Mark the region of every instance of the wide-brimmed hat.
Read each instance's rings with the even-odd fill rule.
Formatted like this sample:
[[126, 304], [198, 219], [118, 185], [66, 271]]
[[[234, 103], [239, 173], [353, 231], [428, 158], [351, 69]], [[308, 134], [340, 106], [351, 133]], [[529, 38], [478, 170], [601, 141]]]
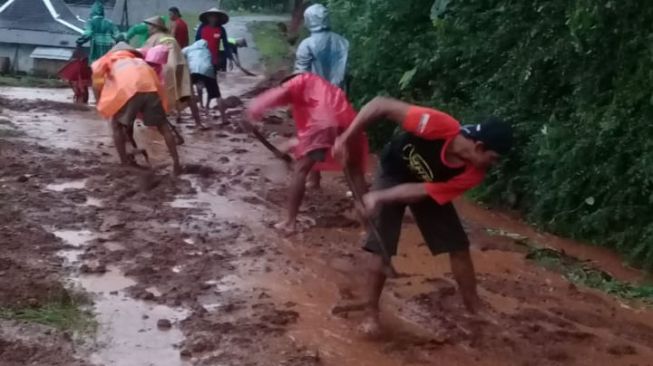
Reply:
[[129, 51], [140, 57], [143, 57], [143, 54], [138, 50], [127, 43], [123, 41], [119, 42], [111, 48], [109, 52], [124, 51]]
[[144, 20], [144, 23], [160, 29], [161, 30], [168, 33], [168, 29], [162, 17], [158, 16], [155, 16]]
[[204, 12], [199, 15], [199, 20], [203, 23], [207, 23], [208, 21], [208, 16], [211, 15], [218, 15], [221, 25], [227, 24], [229, 21], [229, 15], [224, 11], [217, 8], [212, 8]]

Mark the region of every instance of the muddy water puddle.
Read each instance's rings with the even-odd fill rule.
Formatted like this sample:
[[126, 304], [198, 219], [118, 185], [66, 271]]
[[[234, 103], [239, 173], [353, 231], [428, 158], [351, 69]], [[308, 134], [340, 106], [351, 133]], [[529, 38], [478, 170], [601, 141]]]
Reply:
[[[79, 286], [93, 296], [95, 317], [99, 325], [97, 339], [97, 347], [91, 355], [91, 361], [101, 365], [140, 366], [146, 365], [169, 366], [182, 366], [188, 364], [180, 358], [177, 346], [185, 339], [177, 324], [188, 316], [187, 311], [133, 299], [126, 292], [127, 288], [136, 284], [136, 281], [125, 276], [118, 267], [109, 266], [104, 274], [96, 275], [76, 275], [70, 278], [73, 284]], [[75, 249], [66, 249], [59, 253], [67, 262], [69, 266], [78, 261], [85, 244], [99, 236], [89, 230], [61, 230], [53, 233]], [[104, 242], [105, 247], [110, 250], [121, 250], [125, 245], [113, 242]], [[173, 326], [169, 329], [158, 329], [157, 323], [163, 319], [170, 321]]]
[[[88, 179], [82, 179], [60, 183], [52, 184], [48, 184], [45, 188], [50, 191], [61, 192], [68, 190], [78, 190], [83, 189], [86, 185]], [[87, 201], [88, 203], [88, 198]]]

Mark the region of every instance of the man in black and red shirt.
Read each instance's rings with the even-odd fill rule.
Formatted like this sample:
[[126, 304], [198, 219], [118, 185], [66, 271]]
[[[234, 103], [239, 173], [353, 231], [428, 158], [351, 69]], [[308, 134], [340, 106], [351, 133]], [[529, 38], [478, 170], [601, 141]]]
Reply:
[[[451, 201], [465, 192], [481, 183], [487, 169], [495, 163], [501, 155], [508, 152], [512, 143], [512, 128], [496, 118], [490, 118], [480, 124], [462, 127], [456, 119], [443, 112], [433, 109], [411, 105], [394, 99], [378, 97], [364, 107], [347, 131], [338, 138], [333, 149], [334, 154], [341, 159], [346, 158], [349, 139], [357, 135], [374, 122], [386, 119], [399, 123], [404, 131], [394, 135], [381, 154], [379, 171], [372, 189], [363, 199], [365, 214], [372, 218], [386, 246], [386, 252], [392, 256], [396, 254], [404, 214], [406, 206], [410, 208], [417, 224], [432, 254], [449, 253], [452, 271], [457, 282], [466, 308], [473, 313], [479, 310], [480, 302], [476, 290], [476, 277], [469, 250], [469, 242], [455, 209]], [[381, 255], [381, 244], [369, 234], [363, 249], [374, 254], [370, 259], [370, 292], [365, 304], [369, 313], [364, 326], [365, 331], [372, 333], [378, 330], [378, 303], [386, 280]]]

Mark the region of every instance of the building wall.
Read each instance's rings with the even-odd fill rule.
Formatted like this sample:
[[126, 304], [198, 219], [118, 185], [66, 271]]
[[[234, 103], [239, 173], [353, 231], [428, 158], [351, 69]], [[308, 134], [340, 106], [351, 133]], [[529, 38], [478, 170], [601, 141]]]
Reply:
[[36, 46], [28, 45], [24, 45], [8, 43], [0, 43], [0, 57], [10, 57], [10, 70], [13, 72], [20, 72], [31, 73], [34, 67], [34, 60], [30, 56]]
[[43, 59], [34, 59], [34, 68], [32, 73], [39, 76], [56, 76], [61, 69], [68, 61], [55, 60]]

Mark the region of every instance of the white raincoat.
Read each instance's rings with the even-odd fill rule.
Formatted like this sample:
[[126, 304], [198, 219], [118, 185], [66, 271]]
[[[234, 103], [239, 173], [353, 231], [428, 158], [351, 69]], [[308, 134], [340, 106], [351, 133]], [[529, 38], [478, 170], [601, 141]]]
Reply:
[[208, 48], [208, 44], [205, 40], [201, 39], [182, 50], [183, 53], [188, 61], [190, 72], [192, 74], [199, 74], [204, 75], [212, 79], [216, 79], [216, 74], [212, 62], [211, 54]]
[[315, 4], [307, 8], [304, 14], [305, 24], [311, 33], [311, 36], [302, 41], [297, 50], [295, 67], [295, 71], [312, 72], [320, 76], [343, 89], [345, 82], [345, 76], [348, 58], [349, 42], [343, 37], [335, 33], [330, 31], [330, 27], [328, 9], [320, 4]]

